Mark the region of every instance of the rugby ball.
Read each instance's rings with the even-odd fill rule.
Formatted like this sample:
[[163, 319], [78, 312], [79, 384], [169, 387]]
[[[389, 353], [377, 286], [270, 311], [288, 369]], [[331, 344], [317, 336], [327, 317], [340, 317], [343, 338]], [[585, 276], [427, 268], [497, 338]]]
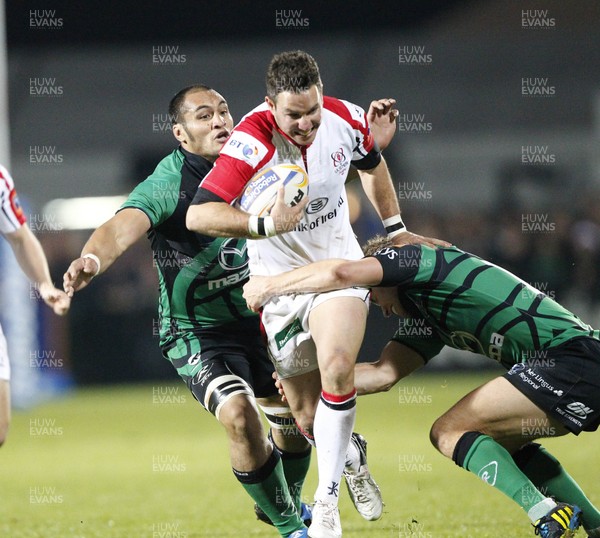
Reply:
[[301, 201], [308, 193], [308, 176], [302, 168], [293, 164], [280, 164], [262, 170], [253, 177], [247, 184], [245, 189], [239, 198], [238, 207], [252, 215], [267, 216], [276, 200], [279, 187], [283, 185], [285, 192], [285, 203], [292, 207]]

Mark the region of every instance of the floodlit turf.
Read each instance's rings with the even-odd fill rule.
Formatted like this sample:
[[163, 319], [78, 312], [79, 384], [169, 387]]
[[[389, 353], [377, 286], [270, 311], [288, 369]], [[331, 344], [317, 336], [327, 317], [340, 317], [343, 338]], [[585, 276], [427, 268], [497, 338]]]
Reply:
[[[251, 501], [231, 474], [224, 434], [217, 422], [194, 401], [183, 385], [168, 386], [148, 385], [75, 391], [64, 398], [26, 412], [15, 412], [7, 445], [0, 449], [0, 536], [12, 538], [35, 537], [195, 538], [200, 537], [277, 536], [273, 529], [255, 521]], [[526, 537], [534, 535], [525, 514], [508, 499], [437, 453], [429, 444], [428, 433], [431, 422], [462, 395], [490, 377], [489, 372], [485, 377], [442, 375], [412, 377], [385, 394], [360, 398], [356, 429], [369, 441], [369, 465], [381, 487], [386, 505], [383, 519], [370, 523], [359, 518], [344, 491], [340, 505], [345, 537], [434, 538]], [[593, 501], [600, 503], [597, 441], [591, 433], [544, 442], [578, 480]], [[316, 483], [314, 464], [304, 492], [306, 500], [311, 500]]]

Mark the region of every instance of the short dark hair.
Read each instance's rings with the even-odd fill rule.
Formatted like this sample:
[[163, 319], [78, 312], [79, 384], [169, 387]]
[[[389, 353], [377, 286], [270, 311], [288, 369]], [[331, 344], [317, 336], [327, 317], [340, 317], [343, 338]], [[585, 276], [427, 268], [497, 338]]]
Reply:
[[363, 252], [365, 256], [372, 256], [376, 252], [384, 248], [393, 246], [392, 240], [386, 236], [378, 235], [369, 239], [362, 247]]
[[186, 87], [177, 92], [174, 97], [170, 100], [168, 112], [169, 114], [169, 118], [172, 124], [179, 123], [181, 122], [181, 116], [183, 112], [182, 108], [185, 100], [188, 94], [198, 91], [214, 91], [213, 89], [203, 84], [195, 84]]
[[297, 50], [284, 52], [274, 55], [268, 67], [266, 78], [266, 86], [267, 94], [271, 99], [275, 100], [278, 94], [285, 91], [293, 93], [301, 93], [306, 91], [315, 84], [322, 90], [322, 84], [317, 63], [313, 57], [304, 51]]

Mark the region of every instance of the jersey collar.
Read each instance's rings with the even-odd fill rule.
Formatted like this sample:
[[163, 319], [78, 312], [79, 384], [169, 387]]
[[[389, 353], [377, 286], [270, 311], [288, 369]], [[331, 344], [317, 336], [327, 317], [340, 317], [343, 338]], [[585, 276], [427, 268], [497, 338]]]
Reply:
[[208, 173], [213, 167], [213, 163], [209, 161], [203, 157], [197, 154], [192, 153], [179, 146], [178, 150], [184, 155], [184, 159], [194, 172], [198, 180], [201, 181]]

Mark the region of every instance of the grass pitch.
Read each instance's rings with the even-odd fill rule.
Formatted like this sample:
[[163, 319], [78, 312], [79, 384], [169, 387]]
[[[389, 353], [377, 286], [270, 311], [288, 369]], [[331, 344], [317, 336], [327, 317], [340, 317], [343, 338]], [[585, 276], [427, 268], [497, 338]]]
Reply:
[[[253, 519], [252, 502], [231, 474], [225, 436], [219, 424], [196, 403], [183, 384], [166, 386], [156, 385], [78, 390], [63, 398], [26, 412], [15, 412], [7, 444], [0, 449], [0, 536], [14, 538], [109, 537], [113, 538], [276, 537], [273, 529]], [[387, 393], [360, 398], [356, 429], [369, 441], [369, 465], [383, 492], [386, 504], [384, 516], [378, 522], [365, 522], [356, 512], [344, 491], [340, 503], [344, 537], [435, 538], [525, 537], [534, 535], [525, 514], [507, 498], [437, 453], [428, 442], [428, 431], [434, 419], [467, 392], [494, 375], [489, 373], [480, 376], [444, 375], [412, 376]], [[600, 485], [596, 475], [600, 458], [591, 433], [573, 436], [544, 442], [569, 470], [594, 502], [600, 503]], [[316, 485], [316, 464], [315, 458], [303, 493], [309, 503]]]

